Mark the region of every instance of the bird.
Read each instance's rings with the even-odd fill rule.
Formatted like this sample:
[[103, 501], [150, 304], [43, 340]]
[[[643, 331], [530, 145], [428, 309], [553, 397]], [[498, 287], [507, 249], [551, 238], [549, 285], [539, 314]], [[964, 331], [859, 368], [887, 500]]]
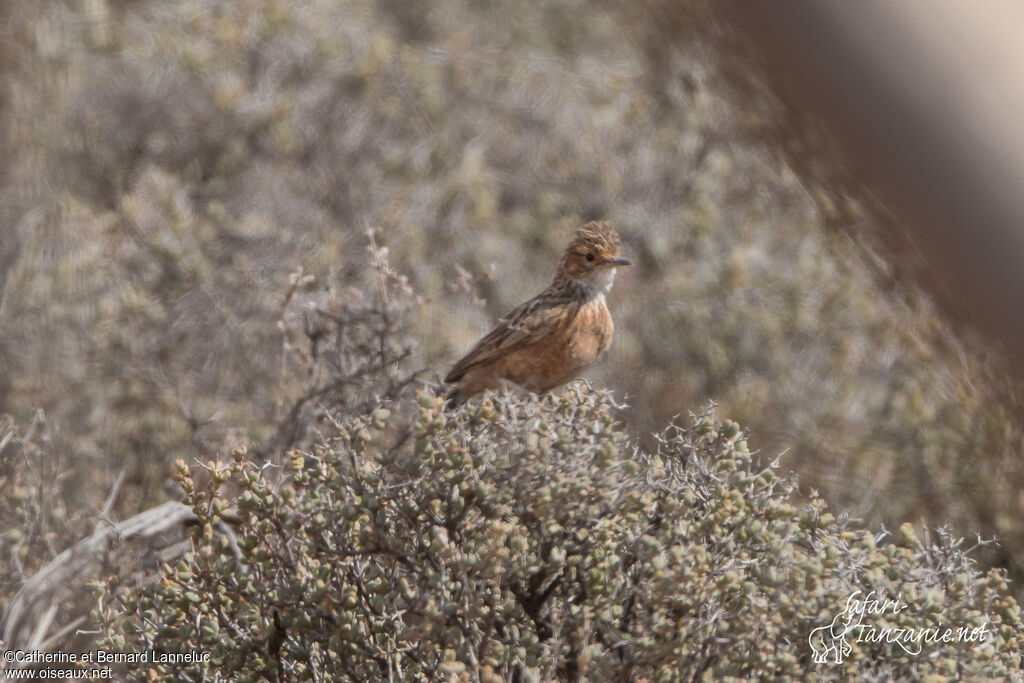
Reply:
[[559, 261], [553, 280], [545, 290], [501, 318], [492, 331], [478, 341], [444, 378], [444, 383], [454, 385], [447, 394], [446, 407], [452, 410], [480, 392], [497, 388], [504, 379], [536, 394], [543, 394], [571, 380], [597, 360], [612, 342], [614, 324], [604, 296], [612, 287], [617, 267], [632, 265], [630, 260], [620, 256], [620, 238], [614, 227], [603, 221], [591, 221], [578, 228]]

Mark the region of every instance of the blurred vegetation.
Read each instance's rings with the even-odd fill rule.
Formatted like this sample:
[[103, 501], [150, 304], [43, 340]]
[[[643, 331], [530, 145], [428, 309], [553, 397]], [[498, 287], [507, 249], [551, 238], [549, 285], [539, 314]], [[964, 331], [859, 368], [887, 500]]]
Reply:
[[[331, 385], [349, 371], [321, 349], [336, 338], [335, 319], [367, 306], [384, 278], [411, 291], [407, 326], [394, 354], [434, 379], [502, 313], [545, 286], [570, 229], [590, 218], [616, 223], [635, 264], [610, 296], [617, 332], [611, 352], [588, 377], [628, 399], [628, 431], [651, 453], [662, 425], [711, 399], [756, 435], [757, 442], [837, 509], [895, 527], [906, 521], [998, 536], [1004, 550], [983, 556], [1020, 576], [1024, 551], [1020, 400], [980, 341], [952, 335], [923, 294], [887, 286], [875, 253], [828, 230], [828, 201], [765, 144], [758, 118], [730, 98], [697, 1], [667, 14], [664, 3], [505, 2], [281, 1], [7, 0], [3, 5], [3, 164], [0, 192], [0, 408], [25, 428], [0, 449], [0, 488], [24, 492], [0, 503], [0, 605], [30, 572], [77, 538], [103, 508], [116, 519], [163, 499], [175, 460], [214, 459], [242, 443], [261, 459], [280, 464], [287, 448], [309, 448], [330, 407], [349, 411], [378, 394], [397, 396], [411, 378], [394, 376], [386, 386]], [[843, 210], [847, 221], [865, 220], [854, 202]], [[380, 270], [385, 254], [395, 272]]]

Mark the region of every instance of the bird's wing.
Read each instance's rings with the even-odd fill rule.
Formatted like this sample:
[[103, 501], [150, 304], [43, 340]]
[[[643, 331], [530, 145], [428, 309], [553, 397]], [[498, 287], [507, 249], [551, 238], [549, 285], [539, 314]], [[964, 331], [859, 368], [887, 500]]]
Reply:
[[457, 382], [473, 367], [491, 360], [539, 340], [556, 331], [566, 321], [572, 318], [572, 307], [567, 299], [545, 292], [521, 305], [499, 320], [495, 328], [478, 342], [452, 369], [444, 379], [445, 384]]

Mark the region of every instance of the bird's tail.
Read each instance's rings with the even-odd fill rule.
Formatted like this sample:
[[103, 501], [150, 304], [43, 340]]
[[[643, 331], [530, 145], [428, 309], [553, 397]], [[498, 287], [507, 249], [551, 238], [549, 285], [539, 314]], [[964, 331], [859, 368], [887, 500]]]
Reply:
[[459, 407], [465, 400], [462, 396], [459, 387], [455, 386], [450, 390], [446, 396], [446, 400], [444, 405], [445, 409], [450, 411]]

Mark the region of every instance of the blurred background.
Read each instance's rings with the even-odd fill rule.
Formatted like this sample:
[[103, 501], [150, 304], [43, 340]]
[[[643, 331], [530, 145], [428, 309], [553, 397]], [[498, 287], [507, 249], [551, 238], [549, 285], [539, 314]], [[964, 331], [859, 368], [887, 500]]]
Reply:
[[865, 3], [857, 12], [796, 1], [726, 10], [701, 2], [320, 0], [178, 0], [4, 0], [0, 9], [0, 411], [18, 440], [0, 441], [0, 600], [104, 515], [121, 518], [161, 501], [176, 458], [223, 458], [227, 448], [243, 443], [274, 456], [276, 428], [310, 381], [289, 358], [310, 309], [335, 310], [374, 288], [368, 228], [415, 299], [406, 332], [416, 345], [409, 363], [435, 382], [502, 313], [544, 288], [573, 227], [595, 218], [616, 224], [635, 267], [621, 273], [609, 300], [617, 326], [612, 350], [586, 377], [629, 403], [621, 416], [643, 445], [672, 419], [717, 402], [722, 416], [741, 421], [758, 449], [850, 516], [888, 525], [952, 526], [963, 537], [999, 537], [982, 559], [1024, 579], [1024, 466], [1021, 461], [1022, 250], [1024, 139], [1019, 132], [1020, 60], [1010, 47], [1020, 11], [995, 2], [984, 17], [926, 10], [923, 3]]

